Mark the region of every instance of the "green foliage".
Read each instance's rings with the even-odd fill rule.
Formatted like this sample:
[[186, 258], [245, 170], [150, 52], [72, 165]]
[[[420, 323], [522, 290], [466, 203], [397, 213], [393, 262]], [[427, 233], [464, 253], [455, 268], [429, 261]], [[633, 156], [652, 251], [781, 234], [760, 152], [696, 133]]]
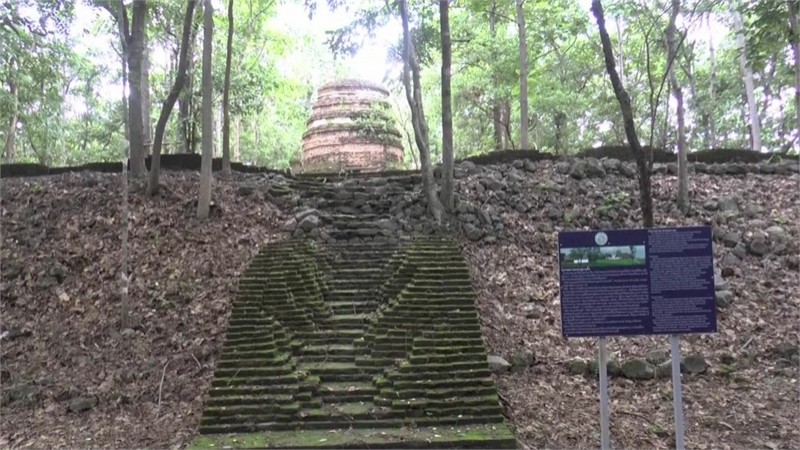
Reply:
[[[15, 161], [59, 165], [119, 159], [125, 146], [120, 51], [115, 1], [91, 0], [88, 4], [71, 0], [19, 0], [0, 4], [0, 143], [8, 138], [10, 118], [17, 115]], [[305, 0], [306, 11], [314, 16], [324, 5], [350, 14], [352, 21], [333, 31], [301, 26], [279, 13], [299, 4], [272, 0], [248, 0], [234, 3], [235, 27], [231, 86], [232, 146], [242, 162], [284, 168], [298, 157], [316, 86], [333, 78], [354, 75], [340, 59], [356, 51], [385, 25], [398, 20], [395, 2], [347, 2], [340, 0]], [[600, 144], [625, 143], [618, 106], [604, 70], [596, 24], [578, 0], [526, 0], [523, 5], [528, 25], [530, 133], [532, 143], [539, 149], [562, 154]], [[493, 107], [509, 107], [503, 131], [509, 133], [513, 147], [519, 133], [519, 60], [514, 4], [511, 0], [470, 0], [453, 3], [450, 13], [453, 52], [452, 85], [455, 152], [457, 159], [494, 148]], [[687, 106], [687, 137], [690, 151], [704, 148], [711, 118], [715, 119], [717, 147], [747, 147], [748, 137], [742, 81], [734, 35], [724, 29], [730, 25], [730, 3], [705, 0], [684, 0], [678, 35], [688, 32], [675, 67]], [[675, 117], [668, 104], [669, 86], [661, 86], [667, 63], [663, 40], [669, 5], [641, 0], [606, 0], [606, 8], [612, 40], [619, 58], [618, 20], [622, 29], [623, 81], [631, 96], [638, 129], [645, 142], [670, 149], [675, 138]], [[789, 46], [788, 5], [784, 0], [742, 0], [739, 9], [744, 17], [748, 61], [754, 70], [764, 146], [771, 149], [795, 147], [794, 69]], [[437, 161], [441, 155], [440, 42], [436, 2], [409, 1], [412, 33], [420, 57], [425, 111], [430, 131], [432, 159]], [[185, 2], [150, 2], [147, 28], [152, 60], [150, 79], [153, 119], [174, 81]], [[416, 165], [416, 151], [399, 69], [387, 76], [391, 107], [357, 119], [366, 131], [384, 133], [398, 130], [405, 149], [403, 168]], [[214, 103], [218, 109], [222, 96], [227, 18], [223, 7], [215, 12]], [[715, 35], [716, 68], [713, 101], [711, 94], [711, 66], [704, 17], [708, 15], [722, 28]], [[200, 105], [199, 76], [199, 32], [194, 43], [191, 102]], [[167, 127], [168, 151], [175, 151], [178, 134], [177, 107]], [[401, 61], [401, 37], [387, 51], [391, 63]], [[489, 11], [496, 7], [496, 31], [490, 32]], [[91, 11], [97, 19], [80, 20]]]

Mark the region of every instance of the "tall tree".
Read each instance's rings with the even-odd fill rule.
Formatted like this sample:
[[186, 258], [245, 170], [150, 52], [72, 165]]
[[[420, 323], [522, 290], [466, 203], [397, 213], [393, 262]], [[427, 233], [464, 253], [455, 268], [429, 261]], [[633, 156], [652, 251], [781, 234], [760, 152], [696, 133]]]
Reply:
[[711, 23], [710, 19], [711, 15], [710, 12], [706, 17], [707, 28], [709, 31], [709, 61], [710, 71], [709, 102], [710, 108], [708, 128], [707, 132], [708, 138], [708, 148], [715, 148], [717, 143], [716, 128], [716, 118], [713, 109], [716, 104], [717, 72], [716, 61], [716, 52], [713, 40], [710, 34], [711, 27]]
[[744, 31], [743, 19], [736, 6], [736, 0], [731, 0], [731, 12], [733, 17], [734, 27], [739, 55], [739, 64], [743, 80], [748, 107], [751, 142], [751, 148], [755, 151], [762, 151], [761, 139], [760, 120], [755, 95], [755, 88], [754, 84], [753, 73], [747, 58], [747, 49]]
[[688, 212], [689, 208], [688, 179], [684, 111], [683, 96], [682, 89], [676, 74], [676, 64], [678, 57], [678, 47], [676, 43], [676, 21], [681, 7], [680, 0], [672, 0], [671, 4], [672, 8], [666, 33], [667, 37], [667, 52], [669, 60], [673, 62], [668, 69], [669, 73], [670, 83], [676, 103], [677, 129], [678, 136], [676, 144], [678, 152], [678, 194], [677, 201], [678, 207], [684, 214]]
[[[142, 91], [144, 40], [146, 22], [147, 0], [133, 1], [130, 29], [123, 38], [127, 40], [128, 66], [129, 112], [128, 116], [130, 139], [130, 154], [131, 174], [136, 177], [144, 177], [146, 170], [144, 141]], [[123, 11], [123, 28], [127, 31], [127, 16]], [[120, 0], [120, 8], [125, 8], [124, 4]]]
[[[496, 91], [498, 82], [497, 78], [497, 70], [493, 65], [491, 69], [492, 71], [491, 83], [492, 87], [492, 109], [494, 146], [495, 150], [503, 150], [505, 142], [504, 133], [502, 109]], [[497, 33], [496, 29], [497, 17], [497, 0], [492, 0], [489, 13], [489, 25], [490, 39], [494, 42]]]
[[407, 0], [398, 0], [403, 28], [403, 81], [406, 97], [410, 107], [415, 138], [419, 152], [422, 175], [423, 187], [428, 206], [428, 211], [438, 223], [442, 221], [442, 206], [436, 193], [436, 185], [433, 175], [429, 144], [428, 131], [424, 114], [419, 65], [414, 44], [412, 40], [409, 28], [409, 17]]
[[213, 91], [212, 68], [213, 10], [211, 0], [204, 0], [203, 45], [202, 78], [201, 84], [202, 94], [202, 154], [200, 180], [200, 187], [198, 201], [197, 217], [201, 219], [208, 218], [210, 210], [212, 175], [213, 141]]
[[[5, 163], [9, 164], [14, 162], [16, 150], [15, 142], [17, 125], [19, 117], [19, 97], [16, 84], [13, 78], [9, 77], [7, 80], [12, 105], [11, 106], [12, 111], [9, 117], [8, 127], [5, 144], [4, 157]], [[12, 68], [14, 65], [14, 60], [12, 57], [10, 61]]]
[[800, 1], [796, 0], [787, 0], [786, 4], [789, 12], [790, 38], [790, 44], [792, 51], [794, 63], [795, 87], [795, 93], [796, 133], [795, 139], [798, 146], [800, 146], [800, 27], [798, 23], [798, 14], [800, 14]]
[[[143, 133], [144, 153], [145, 157], [152, 149], [152, 121], [151, 117], [152, 107], [150, 81], [150, 42], [147, 33], [147, 26], [143, 29], [142, 62], [141, 89], [142, 101], [142, 123]], [[149, 22], [149, 10], [145, 11], [145, 23]]]
[[[200, 21], [195, 22], [194, 19], [187, 54], [187, 68], [186, 83], [178, 99], [178, 110], [179, 114], [178, 127], [178, 132], [179, 148], [182, 153], [194, 153], [195, 149], [195, 137], [193, 116], [194, 69], [195, 55], [196, 37], [198, 33]], [[196, 8], [196, 14], [200, 14], [203, 8]]]
[[442, 124], [443, 141], [442, 160], [442, 181], [441, 200], [445, 209], [451, 213], [454, 208], [454, 183], [453, 179], [454, 163], [453, 132], [452, 109], [451, 78], [452, 53], [451, 48], [449, 9], [449, 0], [440, 0], [439, 4], [440, 18], [440, 31], [442, 55], [441, 80]]
[[526, 24], [524, 10], [524, 0], [516, 0], [516, 13], [519, 41], [519, 83], [520, 95], [519, 99], [520, 107], [520, 149], [529, 149], [529, 136], [528, 132], [529, 122], [528, 99], [528, 81], [529, 63], [527, 45], [527, 37]]
[[163, 104], [156, 126], [152, 153], [151, 166], [148, 188], [148, 193], [152, 195], [156, 193], [159, 187], [160, 165], [163, 138], [169, 117], [179, 96], [185, 85], [188, 62], [188, 50], [191, 45], [190, 41], [192, 33], [192, 22], [196, 0], [188, 0], [183, 26], [180, 48], [179, 59], [175, 82]]
[[223, 140], [222, 163], [222, 176], [229, 179], [231, 175], [230, 133], [230, 84], [232, 56], [232, 43], [234, 31], [234, 19], [233, 8], [234, 0], [229, 0], [228, 9], [228, 28], [226, 48], [226, 55], [225, 70], [223, 92], [223, 113], [222, 136]]
[[639, 174], [639, 185], [640, 197], [644, 226], [650, 228], [654, 226], [654, 220], [650, 177], [651, 161], [647, 161], [644, 151], [637, 136], [630, 98], [622, 83], [616, 70], [612, 44], [606, 28], [603, 7], [600, 0], [592, 0], [592, 11], [596, 19], [601, 40], [605, 64], [615, 95], [620, 105], [627, 139], [635, 158]]

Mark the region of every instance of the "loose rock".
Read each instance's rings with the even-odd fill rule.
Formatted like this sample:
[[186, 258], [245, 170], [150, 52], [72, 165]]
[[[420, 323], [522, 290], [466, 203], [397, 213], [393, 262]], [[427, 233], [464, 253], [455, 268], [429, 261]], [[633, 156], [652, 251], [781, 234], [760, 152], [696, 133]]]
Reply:
[[689, 374], [700, 374], [705, 373], [708, 368], [708, 365], [705, 359], [700, 355], [687, 355], [682, 362], [682, 366], [685, 372]]
[[512, 362], [511, 373], [520, 373], [524, 372], [527, 368], [532, 366], [534, 362], [534, 355], [531, 351], [523, 350], [516, 353], [512, 358]]
[[672, 372], [672, 365], [671, 361], [667, 361], [659, 364], [656, 368], [656, 377], [660, 379], [671, 378]]
[[490, 370], [495, 373], [505, 373], [511, 368], [511, 364], [503, 358], [497, 355], [488, 355], [487, 359]]
[[85, 397], [81, 397], [71, 400], [68, 407], [69, 411], [76, 413], [87, 411], [95, 407], [98, 403], [98, 398], [95, 396], [87, 396]]
[[576, 359], [571, 361], [569, 367], [569, 371], [571, 375], [582, 375], [588, 372], [589, 367], [585, 360], [580, 359]]
[[733, 298], [733, 293], [728, 290], [724, 290], [720, 291], [715, 291], [715, 302], [716, 306], [721, 308], [725, 308], [729, 306]]
[[626, 378], [640, 380], [653, 379], [655, 376], [655, 367], [643, 359], [633, 359], [623, 363], [622, 370], [623, 374]]
[[660, 350], [654, 350], [647, 353], [646, 357], [646, 361], [654, 365], [658, 365], [668, 360], [669, 358], [669, 350], [658, 349]]
[[748, 252], [752, 255], [760, 257], [767, 255], [770, 251], [770, 244], [763, 239], [753, 239], [748, 246]]

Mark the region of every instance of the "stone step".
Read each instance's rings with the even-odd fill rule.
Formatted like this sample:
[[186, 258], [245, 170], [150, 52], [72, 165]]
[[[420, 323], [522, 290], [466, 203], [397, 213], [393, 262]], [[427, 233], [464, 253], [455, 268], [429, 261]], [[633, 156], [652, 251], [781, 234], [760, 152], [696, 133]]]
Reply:
[[494, 386], [494, 381], [490, 378], [476, 379], [450, 379], [428, 380], [417, 380], [411, 381], [403, 380], [393, 381], [393, 387], [395, 391], [399, 393], [405, 390], [424, 390], [439, 389], [448, 387], [457, 388], [463, 388], [485, 386]]
[[486, 361], [486, 355], [484, 351], [474, 351], [467, 353], [439, 354], [420, 354], [416, 353], [410, 356], [409, 361], [412, 365], [433, 364], [439, 364], [457, 362], [472, 361], [479, 362]]
[[356, 314], [375, 311], [378, 306], [378, 302], [371, 300], [364, 300], [362, 301], [343, 301], [329, 302], [328, 304], [331, 308], [334, 314]]
[[447, 372], [444, 376], [440, 370], [427, 370], [427, 366], [421, 365], [409, 365], [416, 369], [412, 372], [406, 372], [390, 373], [387, 377], [394, 382], [399, 381], [439, 380], [444, 377], [463, 380], [475, 378], [485, 378], [490, 377], [491, 373], [485, 363], [480, 363], [485, 367], [463, 370], [455, 370]]
[[[271, 415], [267, 415], [249, 420], [244, 424], [222, 424], [211, 422], [205, 423], [201, 422], [199, 433], [205, 434], [242, 433], [302, 429], [315, 430], [328, 430], [344, 428], [354, 428], [358, 429], [371, 428], [388, 428], [395, 429], [413, 426], [422, 427], [435, 426], [439, 427], [448, 426], [459, 426], [501, 424], [504, 420], [503, 415], [483, 416], [474, 416], [422, 417], [402, 419], [391, 418], [381, 419], [367, 419], [353, 420], [347, 417], [337, 417], [332, 420], [325, 420], [306, 422], [290, 417]], [[494, 441], [487, 441], [487, 446], [482, 448], [506, 448], [510, 443], [505, 441], [501, 446], [494, 446]], [[455, 448], [460, 448], [458, 443]]]
[[369, 319], [369, 315], [365, 314], [336, 314], [330, 317], [330, 323], [332, 327], [340, 328], [346, 325], [363, 325]]
[[217, 387], [242, 386], [257, 387], [296, 383], [297, 381], [297, 376], [293, 375], [282, 375], [255, 377], [241, 376], [225, 377], [215, 374], [215, 377], [212, 381], [212, 386]]
[[346, 344], [352, 344], [354, 340], [363, 337], [364, 333], [363, 329], [341, 329], [334, 331], [330, 330], [324, 333], [297, 332], [295, 336], [303, 341], [308, 345]]
[[315, 363], [311, 364], [302, 364], [298, 366], [298, 369], [312, 374], [317, 376], [325, 374], [355, 374], [364, 373], [363, 369], [356, 366], [352, 363], [334, 363], [320, 364]]
[[286, 352], [275, 349], [255, 351], [237, 351], [236, 347], [231, 349], [226, 349], [220, 356], [218, 365], [227, 361], [247, 359], [248, 360], [273, 360], [278, 358], [276, 357], [287, 355]]
[[[251, 365], [218, 367], [214, 374], [219, 377], [242, 378], [249, 377], [270, 377], [287, 375], [292, 373], [295, 368], [295, 364], [288, 364], [279, 366], [257, 366]], [[245, 361], [244, 364], [256, 364], [258, 361]]]
[[[370, 381], [374, 373], [326, 373], [318, 375], [322, 382], [365, 382]], [[363, 367], [359, 367], [359, 369], [364, 369]]]
[[363, 357], [356, 357], [354, 362], [357, 367], [370, 368], [383, 368], [392, 365], [396, 359], [394, 358], [376, 358], [373, 356], [365, 356]]
[[261, 396], [284, 395], [292, 396], [300, 390], [298, 384], [282, 384], [280, 385], [252, 386], [212, 386], [209, 390], [208, 394], [210, 399], [219, 397], [228, 398], [257, 397]]
[[319, 388], [318, 395], [322, 396], [326, 403], [333, 403], [333, 400], [339, 400], [348, 399], [349, 402], [357, 397], [368, 396], [368, 400], [357, 400], [360, 401], [370, 401], [373, 396], [378, 394], [379, 390], [372, 383], [358, 382], [332, 382], [330, 383], [321, 383]]
[[387, 349], [377, 350], [373, 349], [370, 354], [370, 358], [385, 359], [392, 359], [405, 358], [410, 352], [410, 347], [406, 349]]
[[329, 345], [323, 345], [307, 346], [302, 349], [302, 355], [354, 355], [357, 351], [355, 347], [351, 344], [331, 344]]
[[246, 341], [241, 343], [224, 343], [222, 351], [222, 355], [226, 355], [228, 353], [251, 352], [270, 351], [282, 348], [287, 348], [288, 350], [290, 340], [283, 345], [276, 344], [275, 342], [263, 341]]
[[221, 407], [243, 405], [264, 405], [287, 404], [292, 404], [295, 400], [291, 394], [276, 394], [278, 395], [228, 396], [214, 396], [206, 400], [205, 407]]
[[[245, 358], [235, 353], [231, 355], [226, 355], [226, 359], [221, 359], [217, 365], [218, 370], [231, 368], [238, 369], [244, 369], [250, 367], [265, 367], [271, 369], [276, 369], [285, 366], [294, 367], [294, 363], [291, 362], [290, 355], [286, 354], [282, 354], [280, 358], [267, 358], [263, 359], [249, 358]], [[235, 355], [239, 358], [234, 358]]]
[[354, 363], [356, 359], [356, 355], [326, 355], [303, 355], [298, 357], [298, 361], [305, 363], [334, 362]]
[[[236, 421], [243, 416], [253, 416], [262, 415], [266, 413], [285, 414], [294, 414], [298, 412], [302, 406], [297, 402], [283, 404], [279, 403], [254, 404], [223, 406], [216, 406], [206, 407], [203, 414], [204, 418], [210, 417], [223, 418], [229, 418]], [[222, 423], [220, 420], [216, 423]]]

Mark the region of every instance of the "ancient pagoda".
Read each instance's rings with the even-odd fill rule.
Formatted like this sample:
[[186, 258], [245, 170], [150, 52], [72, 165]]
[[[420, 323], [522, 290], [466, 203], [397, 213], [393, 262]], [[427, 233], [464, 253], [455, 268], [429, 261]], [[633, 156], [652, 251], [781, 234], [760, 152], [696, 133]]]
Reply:
[[319, 87], [317, 95], [302, 143], [302, 160], [304, 172], [327, 172], [343, 170], [365, 172], [373, 172], [397, 168], [403, 159], [402, 136], [396, 126], [388, 98], [389, 92], [381, 86], [367, 81], [347, 79], [330, 82]]

